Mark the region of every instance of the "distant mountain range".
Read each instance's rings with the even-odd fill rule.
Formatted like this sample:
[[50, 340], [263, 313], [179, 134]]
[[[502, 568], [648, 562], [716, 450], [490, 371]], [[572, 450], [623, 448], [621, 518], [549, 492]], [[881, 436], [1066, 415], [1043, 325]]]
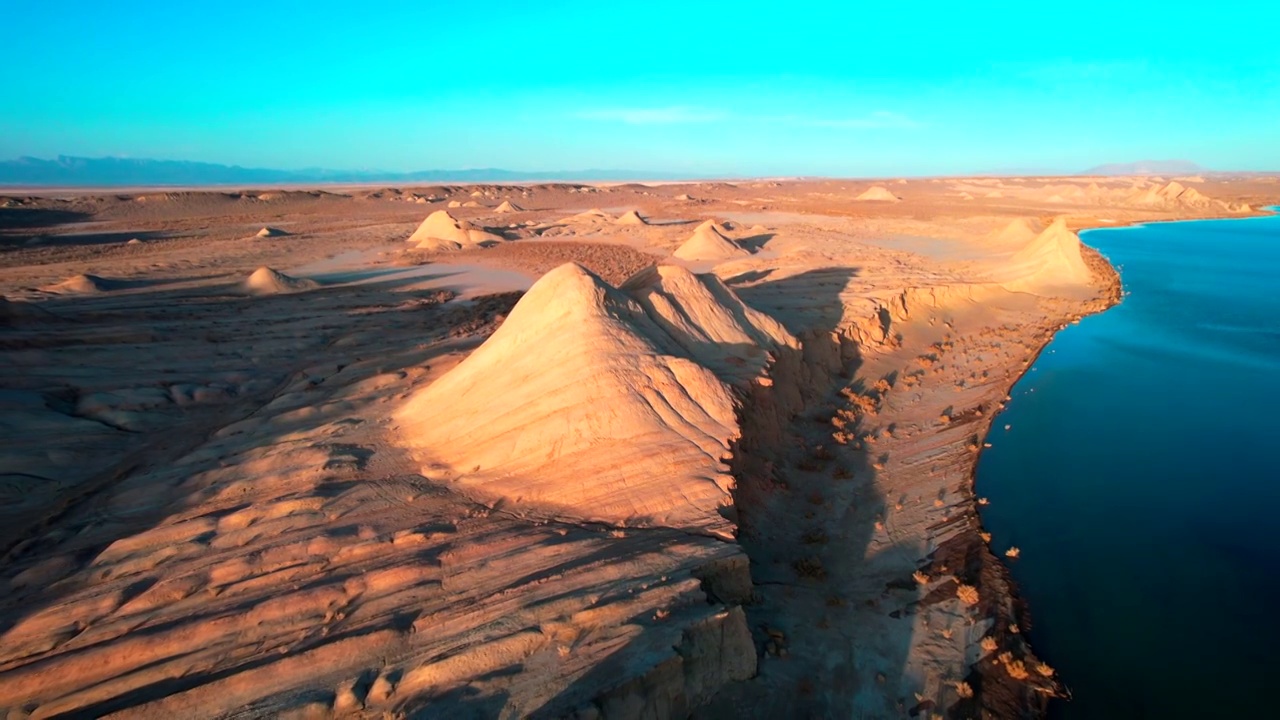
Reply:
[[[660, 173], [648, 171], [593, 169], [574, 171], [549, 171], [527, 172], [495, 168], [401, 172], [373, 170], [336, 170], [317, 168], [286, 170], [241, 167], [198, 162], [104, 157], [100, 158], [60, 156], [51, 160], [27, 157], [0, 162], [0, 186], [53, 187], [247, 186], [293, 184], [364, 184], [457, 183], [547, 181], [570, 182], [724, 179], [686, 173]], [[1201, 166], [1187, 160], [1146, 160], [1134, 162], [1098, 165], [1083, 172], [1088, 175], [1191, 175], [1206, 172]], [[1019, 172], [1005, 170], [994, 175], [1045, 174], [1044, 170]]]
[[1183, 160], [1142, 160], [1137, 162], [1104, 164], [1086, 170], [1084, 174], [1089, 175], [1191, 175], [1206, 172], [1204, 168], [1191, 161]]
[[332, 183], [412, 183], [552, 181], [619, 181], [667, 179], [692, 179], [696, 176], [673, 173], [591, 169], [576, 171], [523, 172], [492, 168], [457, 170], [429, 170], [406, 172], [329, 170], [317, 168], [292, 171], [242, 167], [198, 162], [119, 158], [91, 158], [60, 156], [52, 160], [25, 157], [0, 162], [0, 185], [21, 186], [87, 187], [245, 185]]

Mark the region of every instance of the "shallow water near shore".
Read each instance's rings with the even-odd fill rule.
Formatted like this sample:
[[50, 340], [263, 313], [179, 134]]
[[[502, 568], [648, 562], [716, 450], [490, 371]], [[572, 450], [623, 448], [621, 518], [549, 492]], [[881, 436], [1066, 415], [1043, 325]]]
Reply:
[[1036, 652], [1057, 670], [1075, 698], [1052, 707], [1056, 718], [1236, 717], [1268, 714], [1279, 659], [1280, 546], [1273, 534], [1280, 521], [1280, 422], [1280, 216], [1239, 220], [1195, 221], [1090, 231], [1081, 236], [1119, 268], [1127, 296], [1120, 305], [1060, 332], [1014, 389], [1009, 407], [997, 418], [978, 466], [977, 494], [991, 499], [981, 515], [997, 553], [1017, 545], [1022, 557], [1008, 562], [1034, 623], [1029, 635]]

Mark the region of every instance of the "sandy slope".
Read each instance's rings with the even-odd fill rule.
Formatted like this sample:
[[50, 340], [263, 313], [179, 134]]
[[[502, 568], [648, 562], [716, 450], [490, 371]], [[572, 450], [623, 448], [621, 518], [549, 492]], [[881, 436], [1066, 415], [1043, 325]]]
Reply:
[[[0, 218], [0, 353], [8, 370], [0, 381], [0, 705], [15, 716], [110, 715], [125, 717], [461, 717], [860, 716], [1013, 714], [1054, 689], [1012, 625], [1028, 626], [976, 524], [970, 474], [989, 421], [1013, 381], [1057, 327], [1114, 299], [1113, 277], [1070, 229], [1132, 221], [1232, 214], [1278, 200], [1280, 185], [1261, 179], [1183, 183], [1125, 178], [978, 178], [884, 183], [901, 202], [858, 202], [869, 184], [839, 182], [670, 185], [370, 188], [357, 192], [263, 191], [5, 199]], [[1011, 679], [1002, 651], [1034, 668], [1028, 681]], [[693, 239], [719, 252], [680, 257]]]
[[477, 496], [542, 510], [550, 516], [627, 527], [673, 527], [732, 539], [733, 527], [721, 511], [731, 505], [732, 480], [722, 462], [737, 434], [733, 389], [765, 374], [768, 352], [797, 343], [775, 320], [746, 306], [714, 276], [697, 277], [681, 267], [664, 265], [631, 278], [622, 288], [614, 288], [581, 266], [571, 262], [546, 273], [524, 296], [498, 331], [456, 368], [413, 397], [397, 416], [404, 442], [422, 455], [424, 476], [449, 478]]

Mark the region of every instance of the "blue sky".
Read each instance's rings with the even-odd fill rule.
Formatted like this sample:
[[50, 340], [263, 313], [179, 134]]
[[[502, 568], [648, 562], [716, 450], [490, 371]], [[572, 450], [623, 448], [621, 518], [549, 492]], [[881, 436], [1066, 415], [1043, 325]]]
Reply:
[[1243, 1], [1222, 5], [1202, 2], [930, 3], [622, 2], [408, 2], [176, 2], [0, 0], [0, 67], [0, 156], [106, 155], [195, 160], [271, 168], [412, 169], [492, 167], [526, 170], [605, 168], [747, 175], [894, 175], [1016, 170], [1077, 170], [1112, 160], [1187, 158], [1215, 169], [1280, 170], [1280, 3]]

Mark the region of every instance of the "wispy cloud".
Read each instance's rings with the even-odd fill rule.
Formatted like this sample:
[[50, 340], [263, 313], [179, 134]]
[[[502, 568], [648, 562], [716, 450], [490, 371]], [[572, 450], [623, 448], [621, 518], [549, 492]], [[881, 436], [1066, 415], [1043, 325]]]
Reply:
[[634, 125], [703, 123], [720, 121], [729, 118], [728, 113], [709, 109], [685, 106], [671, 106], [669, 107], [643, 108], [614, 108], [587, 110], [576, 113], [576, 117], [583, 119], [618, 122]]
[[906, 129], [924, 127], [922, 123], [902, 114], [888, 111], [877, 111], [864, 116], [844, 118], [828, 118], [801, 116], [787, 116], [793, 124], [815, 127], [862, 129]]
[[615, 108], [582, 110], [573, 114], [580, 119], [614, 122], [635, 125], [689, 124], [731, 121], [742, 124], [755, 124], [821, 128], [872, 129], [904, 129], [925, 127], [923, 123], [900, 113], [882, 110], [851, 117], [834, 117], [796, 114], [776, 115], [750, 115], [690, 106], [670, 106], [649, 108]]

